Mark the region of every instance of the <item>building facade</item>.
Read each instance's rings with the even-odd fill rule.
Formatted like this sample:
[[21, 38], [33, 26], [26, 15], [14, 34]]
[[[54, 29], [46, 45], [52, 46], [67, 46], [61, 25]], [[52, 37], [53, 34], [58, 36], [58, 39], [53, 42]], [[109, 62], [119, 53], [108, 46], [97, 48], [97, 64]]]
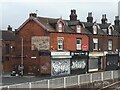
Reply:
[[[87, 22], [84, 23], [85, 27], [93, 34], [91, 35], [89, 35], [89, 48], [90, 46], [89, 51], [89, 71], [93, 71], [106, 70], [113, 70], [118, 69], [119, 62], [118, 57], [119, 57], [118, 53], [119, 44], [118, 40], [119, 36], [118, 29], [114, 28], [114, 25], [111, 25], [111, 23], [107, 23], [107, 19], [106, 14], [102, 15], [101, 23], [97, 23], [92, 21], [93, 20], [92, 13], [88, 13]], [[93, 65], [94, 63], [94, 67]], [[109, 58], [110, 57], [112, 58]]]
[[15, 32], [15, 36], [14, 45], [9, 45], [11, 46], [9, 47], [14, 46], [14, 50], [12, 54], [12, 62], [10, 66], [12, 70], [14, 70], [17, 72], [21, 70], [23, 71], [23, 74], [35, 75], [44, 74], [51, 74], [52, 76], [56, 76], [74, 74], [78, 74], [92, 72], [96, 71], [111, 70], [115, 70], [119, 68], [120, 58], [119, 54], [120, 48], [119, 42], [120, 38], [119, 29], [120, 25], [119, 24], [119, 18], [117, 15], [115, 18], [115, 23], [113, 26], [112, 24], [107, 22], [107, 19], [106, 14], [102, 15], [101, 23], [93, 22], [93, 18], [92, 13], [88, 13], [87, 22], [82, 22], [79, 20], [77, 18], [76, 10], [72, 9], [71, 12], [70, 16], [70, 20], [64, 20], [61, 18], [56, 18], [40, 17], [35, 13], [30, 13], [29, 17]]
[[13, 60], [12, 62], [13, 58], [12, 60], [13, 57], [13, 54], [15, 50], [15, 44], [14, 46], [15, 40], [15, 35], [13, 31], [12, 32], [12, 27], [9, 25], [7, 29], [8, 30], [2, 30], [0, 31], [2, 34], [1, 41], [2, 47], [1, 45], [2, 49], [2, 55], [1, 53], [2, 57], [2, 67], [3, 71], [2, 69], [3, 73], [7, 73], [13, 70], [12, 66]]
[[[51, 18], [37, 17], [38, 16], [34, 13], [31, 13], [29, 18], [20, 26], [16, 32], [16, 37], [15, 44], [16, 48], [14, 62], [14, 67], [15, 65], [18, 69], [23, 63], [24, 69], [24, 73], [29, 74], [50, 74], [54, 76], [70, 74], [71, 72], [71, 67], [73, 67], [73, 69], [83, 69], [84, 71], [78, 73], [83, 73], [87, 72], [87, 68], [88, 50], [88, 36], [81, 32], [85, 32], [79, 21], [72, 21], [62, 20], [61, 18], [55, 19]], [[86, 56], [86, 58], [84, 59], [80, 58], [80, 60], [76, 60], [75, 58], [72, 62], [72, 57], [77, 54], [76, 53], [80, 54], [84, 54], [83, 57]], [[74, 23], [76, 24], [76, 28], [72, 29], [69, 27], [70, 23]], [[79, 55], [77, 56], [80, 57]], [[77, 27], [78, 25], [78, 29]], [[19, 46], [18, 44], [19, 42]]]

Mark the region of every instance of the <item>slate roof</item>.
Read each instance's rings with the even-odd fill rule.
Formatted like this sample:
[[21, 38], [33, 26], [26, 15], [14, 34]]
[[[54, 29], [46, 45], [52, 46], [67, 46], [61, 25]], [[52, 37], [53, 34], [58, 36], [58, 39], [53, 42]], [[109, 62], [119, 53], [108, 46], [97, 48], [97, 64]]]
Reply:
[[[93, 30], [93, 27], [94, 23], [86, 22], [82, 22], [87, 30], [91, 32], [92, 34]], [[100, 35], [104, 35], [105, 34], [99, 27], [98, 29], [98, 34]]]
[[[112, 24], [109, 23], [107, 24], [99, 24], [101, 29], [107, 29], [108, 31], [108, 27]], [[119, 35], [119, 34], [116, 27], [115, 28], [113, 24], [112, 26], [114, 27], [114, 30], [112, 30], [112, 35]], [[104, 31], [105, 34], [108, 35], [108, 33]]]
[[9, 31], [5, 30], [0, 30], [0, 35], [1, 33], [0, 37], [1, 35], [0, 39], [7, 41], [11, 41], [15, 40], [15, 37], [14, 32]]
[[[47, 31], [52, 32], [56, 32], [56, 26], [57, 22], [59, 19], [60, 18], [56, 19], [50, 18], [40, 17], [35, 18], [41, 23], [43, 24], [41, 25], [44, 25], [47, 29]], [[74, 31], [68, 26], [66, 21], [64, 20], [63, 19], [64, 25], [64, 32], [69, 32], [73, 33]]]
[[74, 30], [76, 25], [81, 25], [83, 27], [83, 31], [80, 33], [85, 34], [92, 34], [88, 29], [84, 28], [83, 24], [78, 20], [77, 21], [73, 21], [67, 20], [69, 27]]
[[112, 23], [109, 23], [105, 24], [97, 24], [99, 25], [101, 29], [108, 29], [108, 28], [111, 24]]
[[[76, 33], [75, 30], [75, 26], [77, 25], [81, 25], [83, 28], [82, 34], [92, 34], [93, 32], [93, 24], [94, 26], [95, 22], [94, 23], [86, 22], [82, 22], [78, 20], [77, 21], [63, 20], [62, 18], [62, 20], [64, 24], [64, 32], [69, 33]], [[35, 21], [45, 29], [46, 31], [51, 32], [57, 32], [56, 29], [56, 25], [58, 21], [60, 18], [56, 18], [55, 20], [55, 18], [41, 17], [29, 17], [28, 21], [27, 19], [25, 23], [22, 23], [24, 24], [19, 27], [21, 28], [18, 28], [18, 32], [25, 24], [26, 23], [30, 20], [31, 20], [31, 19]], [[103, 30], [107, 29], [108, 31], [108, 27], [112, 24], [110, 23], [105, 24], [95, 23], [99, 26], [98, 30], [98, 34], [96, 35], [108, 35], [108, 33]], [[114, 25], [115, 29], [115, 30], [112, 31], [112, 35], [118, 35], [118, 33], [116, 29], [117, 27], [115, 26]]]
[[[75, 33], [76, 33], [75, 30], [74, 31], [76, 25], [78, 24], [82, 26], [83, 28], [82, 34], [92, 34], [93, 28], [92, 28], [94, 24], [95, 23], [85, 22], [80, 22], [78, 19], [77, 21], [63, 20], [65, 28], [64, 27], [64, 32]], [[56, 26], [57, 22], [60, 18], [55, 19], [53, 18], [39, 17], [35, 18], [47, 28], [47, 31], [52, 32], [56, 32]], [[99, 24], [100, 28], [98, 28], [98, 35], [107, 35], [107, 32], [103, 31], [103, 29], [108, 29], [108, 28], [111, 24], [112, 23], [102, 24], [97, 23], [98, 26]], [[112, 33], [112, 35], [118, 35], [118, 32], [115, 30], [113, 30]], [[84, 24], [85, 27], [83, 27]]]
[[[100, 26], [100, 28], [98, 28], [98, 35], [108, 35], [107, 31], [105, 31], [105, 29], [108, 30], [108, 28], [111, 24], [112, 23], [102, 24], [98, 23], [96, 24]], [[93, 28], [91, 27], [95, 24], [94, 23], [86, 22], [81, 22], [84, 24], [85, 28], [87, 28], [92, 34]], [[118, 28], [116, 26], [112, 26], [114, 27], [114, 30], [112, 30], [112, 35], [119, 35], [118, 30], [117, 32]]]
[[85, 22], [81, 22], [83, 23], [85, 27], [92, 27], [94, 24], [95, 23]]
[[120, 25], [113, 25], [114, 29], [119, 33], [120, 33]]

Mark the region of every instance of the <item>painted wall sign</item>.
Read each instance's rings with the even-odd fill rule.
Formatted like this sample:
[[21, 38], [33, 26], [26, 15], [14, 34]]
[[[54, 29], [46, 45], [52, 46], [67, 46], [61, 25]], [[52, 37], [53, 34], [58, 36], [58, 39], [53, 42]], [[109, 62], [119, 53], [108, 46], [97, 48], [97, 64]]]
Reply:
[[87, 57], [88, 53], [89, 52], [81, 52], [83, 51], [79, 52], [80, 51], [76, 52], [71, 52], [71, 55], [74, 56], [82, 56], [86, 55]]
[[70, 55], [70, 52], [66, 51], [62, 52], [51, 52], [51, 56], [55, 56], [64, 55]]
[[102, 52], [90, 52], [89, 55], [91, 58], [92, 56], [95, 57], [93, 56], [99, 57], [100, 56], [104, 56], [104, 53]]
[[32, 56], [31, 59], [36, 59], [38, 57]]
[[70, 60], [68, 59], [64, 60], [52, 60], [51, 65], [51, 75], [53, 76], [57, 76], [70, 74]]
[[88, 51], [86, 50], [88, 50], [88, 45], [86, 44], [82, 44], [82, 50]]
[[47, 36], [33, 36], [31, 39], [31, 45], [32, 43], [31, 49], [34, 50], [49, 50], [50, 45], [49, 44], [50, 38]]
[[80, 60], [82, 61], [77, 60], [73, 60], [75, 61], [72, 61], [72, 64], [71, 69], [85, 69], [86, 65], [86, 64], [85, 60]]

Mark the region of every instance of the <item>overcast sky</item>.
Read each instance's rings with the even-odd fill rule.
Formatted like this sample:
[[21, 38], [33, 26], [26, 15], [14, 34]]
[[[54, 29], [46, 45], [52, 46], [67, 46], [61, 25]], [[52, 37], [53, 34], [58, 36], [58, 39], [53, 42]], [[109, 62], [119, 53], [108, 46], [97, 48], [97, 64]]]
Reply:
[[63, 19], [69, 19], [70, 11], [72, 9], [76, 9], [76, 12], [80, 21], [86, 21], [86, 18], [88, 14], [88, 12], [92, 12], [93, 14], [94, 21], [100, 22], [100, 21], [102, 14], [106, 14], [109, 22], [113, 23], [115, 16], [119, 15], [118, 14], [118, 1], [120, 0], [98, 0], [100, 1], [94, 0], [58, 0], [60, 1], [54, 0], [10, 0], [12, 1], [6, 0], [1, 0], [0, 3], [0, 7], [1, 13], [0, 20], [2, 20], [0, 28], [5, 29], [6, 29], [8, 25], [10, 25], [14, 28], [12, 29], [16, 29], [29, 17], [29, 13], [34, 12], [36, 12], [36, 10], [38, 10], [37, 13], [39, 15], [37, 16], [49, 17], [56, 18], [60, 18], [62, 16]]

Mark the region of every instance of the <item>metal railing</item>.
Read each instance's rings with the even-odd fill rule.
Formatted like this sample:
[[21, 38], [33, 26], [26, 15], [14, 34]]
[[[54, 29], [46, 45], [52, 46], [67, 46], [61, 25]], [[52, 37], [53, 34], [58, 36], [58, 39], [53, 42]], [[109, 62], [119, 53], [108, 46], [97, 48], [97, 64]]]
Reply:
[[38, 81], [34, 82], [30, 82], [18, 84], [6, 86], [0, 86], [0, 90], [2, 87], [2, 90], [10, 90], [10, 88], [29, 88], [27, 89], [31, 90], [31, 88], [49, 88], [47, 89], [52, 88], [65, 88], [69, 86], [84, 84], [88, 83], [92, 83], [96, 81], [102, 81], [107, 80], [120, 78], [120, 70], [116, 70], [114, 71], [110, 71], [100, 72], [92, 73], [77, 75], [73, 76], [69, 76], [57, 78], [45, 80]]

